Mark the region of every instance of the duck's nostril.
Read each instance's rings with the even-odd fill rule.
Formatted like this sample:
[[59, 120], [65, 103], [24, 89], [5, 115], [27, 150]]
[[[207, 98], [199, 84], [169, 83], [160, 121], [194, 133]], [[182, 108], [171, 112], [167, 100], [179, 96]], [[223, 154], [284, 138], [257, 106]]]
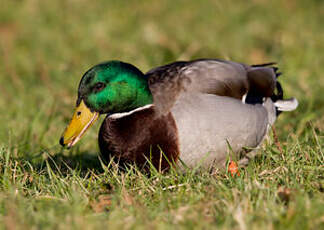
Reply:
[[65, 146], [64, 142], [64, 138], [62, 136], [59, 141], [60, 144], [64, 147]]

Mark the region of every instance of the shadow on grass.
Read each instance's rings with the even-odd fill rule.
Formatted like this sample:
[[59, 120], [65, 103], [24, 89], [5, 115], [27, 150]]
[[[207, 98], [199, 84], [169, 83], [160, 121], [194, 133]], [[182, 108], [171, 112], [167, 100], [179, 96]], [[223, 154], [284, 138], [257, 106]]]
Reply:
[[68, 155], [61, 152], [59, 152], [52, 155], [46, 154], [45, 153], [40, 157], [34, 158], [22, 157], [18, 160], [27, 162], [36, 170], [40, 172], [41, 171], [47, 170], [48, 165], [54, 173], [59, 173], [65, 176], [69, 174], [74, 171], [81, 175], [84, 175], [91, 171], [95, 172], [97, 174], [103, 173], [104, 171], [101, 164], [99, 157], [97, 153], [84, 152], [76, 154], [72, 154]]
[[104, 171], [101, 165], [100, 160], [98, 154], [94, 153], [86, 152], [81, 152], [83, 153], [68, 156], [61, 153], [56, 154], [48, 159], [48, 163], [52, 166], [53, 171], [54, 167], [64, 171], [65, 170], [79, 170], [82, 172], [86, 172], [90, 170], [94, 171], [98, 173], [102, 173]]

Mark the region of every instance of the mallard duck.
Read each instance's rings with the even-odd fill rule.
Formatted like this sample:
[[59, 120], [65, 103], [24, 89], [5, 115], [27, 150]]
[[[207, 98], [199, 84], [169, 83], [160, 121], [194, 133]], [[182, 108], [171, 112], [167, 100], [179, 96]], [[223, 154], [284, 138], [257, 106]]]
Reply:
[[145, 165], [149, 159], [155, 167], [166, 171], [173, 165], [192, 167], [200, 166], [209, 167], [220, 167], [224, 165], [230, 153], [239, 156], [259, 146], [281, 111], [290, 111], [296, 109], [298, 103], [295, 98], [283, 100], [283, 91], [277, 78], [280, 74], [273, 63], [252, 66], [236, 62], [213, 59], [200, 59], [191, 61], [180, 61], [155, 68], [144, 74], [133, 65], [119, 61], [110, 61], [99, 64], [89, 69], [83, 76], [79, 85], [75, 113], [60, 139], [60, 144], [69, 148], [76, 144], [89, 128], [98, 118], [102, 113], [106, 115], [99, 132], [99, 146], [102, 158], [109, 161], [112, 157], [123, 163], [134, 163], [141, 167]]

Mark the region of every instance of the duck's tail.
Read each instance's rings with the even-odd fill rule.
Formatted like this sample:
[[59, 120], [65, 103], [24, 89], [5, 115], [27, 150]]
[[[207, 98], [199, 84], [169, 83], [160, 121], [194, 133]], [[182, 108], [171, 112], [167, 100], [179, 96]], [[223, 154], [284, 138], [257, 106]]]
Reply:
[[268, 63], [256, 65], [252, 65], [251, 67], [259, 68], [262, 67], [268, 68], [272, 68], [275, 74], [276, 80], [275, 92], [272, 93], [274, 94], [270, 97], [274, 104], [276, 108], [276, 111], [277, 117], [281, 112], [286, 111], [291, 111], [295, 110], [298, 106], [298, 101], [297, 99], [293, 97], [288, 99], [283, 99], [284, 93], [281, 85], [279, 81], [278, 82], [278, 77], [283, 74], [282, 73], [278, 71], [278, 67], [273, 66], [277, 63], [271, 62], [273, 63]]
[[278, 100], [274, 102], [274, 104], [278, 112], [287, 111], [291, 111], [295, 110], [298, 106], [298, 100], [296, 98], [292, 97], [293, 98], [282, 100]]

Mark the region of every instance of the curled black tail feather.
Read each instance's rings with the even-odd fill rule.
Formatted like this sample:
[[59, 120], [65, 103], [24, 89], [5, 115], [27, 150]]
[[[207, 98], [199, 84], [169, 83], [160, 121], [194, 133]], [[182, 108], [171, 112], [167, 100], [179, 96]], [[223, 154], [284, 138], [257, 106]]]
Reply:
[[[276, 89], [277, 93], [275, 95], [275, 93], [271, 96], [271, 100], [274, 102], [278, 101], [279, 100], [283, 100], [283, 90], [281, 85], [280, 82], [277, 81], [276, 84]], [[279, 116], [279, 114], [283, 111], [279, 111], [277, 107], [276, 108], [276, 115]]]
[[[281, 85], [279, 81], [276, 81], [276, 92], [277, 90], [276, 95], [274, 92], [273, 96], [271, 96], [272, 101], [274, 102], [278, 100], [282, 100], [283, 98], [283, 90]], [[282, 73], [277, 71], [280, 69], [277, 67], [272, 67], [275, 73], [276, 78], [278, 79], [278, 77], [282, 75]]]
[[276, 94], [274, 93], [271, 97], [272, 101], [275, 102], [278, 100], [282, 100], [283, 98], [283, 90], [281, 85], [280, 82], [277, 81], [276, 84], [276, 89], [277, 93]]
[[[277, 81], [276, 84], [276, 93], [274, 92], [275, 93], [271, 96], [271, 100], [274, 102], [278, 101], [279, 100], [283, 100], [284, 93], [281, 85], [279, 81]], [[276, 67], [273, 67], [274, 73], [275, 71], [276, 78], [277, 78], [282, 75], [282, 73], [277, 71], [280, 69]], [[279, 111], [277, 107], [276, 108], [276, 115], [279, 116], [279, 114], [283, 111]]]
[[[259, 64], [251, 65], [251, 67], [265, 67], [272, 66], [278, 64], [275, 62], [270, 62], [268, 63]], [[273, 68], [277, 68], [278, 69], [277, 67], [273, 67]]]

